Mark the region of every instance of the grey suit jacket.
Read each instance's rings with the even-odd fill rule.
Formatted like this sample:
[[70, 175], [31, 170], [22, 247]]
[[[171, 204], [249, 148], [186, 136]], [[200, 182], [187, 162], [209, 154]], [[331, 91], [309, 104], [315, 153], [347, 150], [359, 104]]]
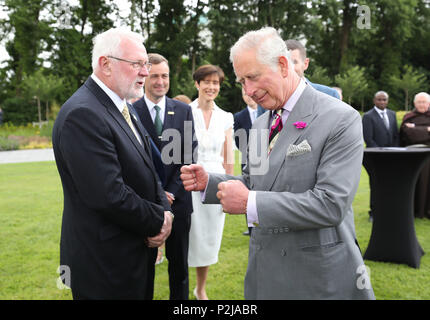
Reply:
[[[374, 295], [355, 236], [352, 202], [359, 183], [363, 153], [363, 143], [361, 119], [359, 113], [342, 101], [317, 91], [308, 85], [289, 116], [271, 153], [267, 163], [258, 158], [259, 149], [266, 155], [270, 112], [265, 113], [256, 120], [251, 131], [248, 154], [248, 162], [241, 177], [235, 177], [210, 173], [205, 203], [217, 203], [216, 193], [218, 183], [227, 179], [239, 179], [251, 190], [256, 191], [256, 200], [259, 224], [254, 230], [250, 239], [248, 267], [245, 280], [245, 299], [374, 299]], [[307, 122], [307, 126], [300, 130], [293, 125], [297, 121]]]

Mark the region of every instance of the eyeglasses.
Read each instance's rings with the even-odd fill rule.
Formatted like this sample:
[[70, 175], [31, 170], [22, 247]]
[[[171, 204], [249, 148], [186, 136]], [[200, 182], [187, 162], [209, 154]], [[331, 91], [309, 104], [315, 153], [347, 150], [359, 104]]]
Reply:
[[116, 60], [130, 63], [135, 70], [141, 69], [145, 67], [147, 70], [149, 72], [152, 66], [152, 63], [146, 62], [141, 61], [143, 60], [134, 61], [123, 59], [111, 56], [106, 56], [109, 58], [116, 59]]

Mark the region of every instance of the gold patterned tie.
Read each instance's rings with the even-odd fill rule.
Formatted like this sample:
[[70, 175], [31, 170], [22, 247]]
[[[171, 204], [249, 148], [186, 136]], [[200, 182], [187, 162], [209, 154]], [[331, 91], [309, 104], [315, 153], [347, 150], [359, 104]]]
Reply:
[[132, 123], [129, 111], [128, 106], [125, 104], [124, 108], [122, 112], [122, 114], [124, 117], [126, 121], [132, 130], [133, 132], [140, 144], [142, 144], [138, 134]]

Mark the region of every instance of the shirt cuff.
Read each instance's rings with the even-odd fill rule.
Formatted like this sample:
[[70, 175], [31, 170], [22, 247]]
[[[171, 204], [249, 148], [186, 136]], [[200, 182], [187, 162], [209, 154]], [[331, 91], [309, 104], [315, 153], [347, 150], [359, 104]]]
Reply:
[[249, 191], [247, 205], [247, 210], [246, 214], [247, 214], [248, 227], [254, 227], [259, 224], [258, 223], [258, 217], [256, 201], [256, 191]]

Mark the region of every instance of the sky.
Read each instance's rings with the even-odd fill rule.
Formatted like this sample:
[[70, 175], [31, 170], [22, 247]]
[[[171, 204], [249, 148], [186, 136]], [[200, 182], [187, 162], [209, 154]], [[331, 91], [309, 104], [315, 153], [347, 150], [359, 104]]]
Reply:
[[[116, 1], [116, 3], [120, 10], [120, 15], [123, 16], [127, 16], [130, 12], [129, 3], [126, 1]], [[2, 62], [10, 58], [5, 48], [5, 40], [7, 39], [2, 39], [0, 42], [0, 67], [2, 63]], [[0, 19], [3, 19], [8, 17], [7, 13], [0, 8]], [[78, 4], [78, 0], [66, 0], [72, 5], [76, 5]]]
[[[129, 1], [118, 0], [114, 0], [119, 9], [121, 17], [127, 17], [130, 13], [130, 5]], [[8, 39], [4, 39], [0, 40], [0, 67], [4, 61], [10, 58], [5, 48], [5, 40], [7, 40]], [[77, 6], [79, 4], [79, 0], [64, 0], [66, 1], [73, 6]], [[8, 17], [7, 13], [3, 11], [1, 7], [0, 8], [0, 19], [3, 19]], [[184, 3], [188, 5], [190, 4], [193, 5], [197, 1], [195, 0], [184, 0]], [[118, 22], [115, 26], [119, 26]]]

